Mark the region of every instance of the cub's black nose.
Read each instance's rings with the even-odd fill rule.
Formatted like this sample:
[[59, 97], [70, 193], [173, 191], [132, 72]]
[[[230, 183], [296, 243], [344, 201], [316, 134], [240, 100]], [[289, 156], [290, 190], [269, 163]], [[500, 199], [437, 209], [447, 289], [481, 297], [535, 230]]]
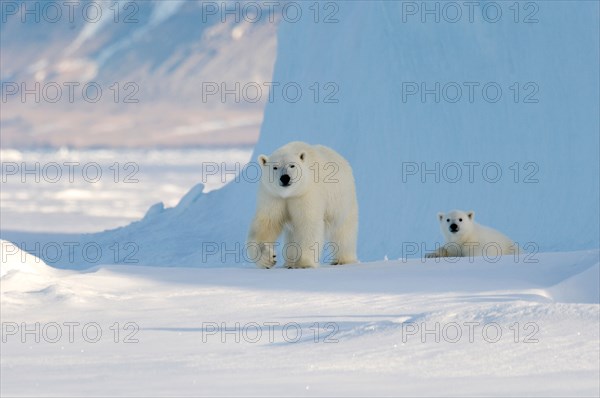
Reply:
[[283, 186], [285, 186], [289, 185], [290, 179], [291, 179], [289, 175], [285, 174], [280, 177], [280, 180]]
[[452, 232], [456, 232], [458, 231], [458, 227], [457, 224], [454, 223], [450, 225], [450, 231]]

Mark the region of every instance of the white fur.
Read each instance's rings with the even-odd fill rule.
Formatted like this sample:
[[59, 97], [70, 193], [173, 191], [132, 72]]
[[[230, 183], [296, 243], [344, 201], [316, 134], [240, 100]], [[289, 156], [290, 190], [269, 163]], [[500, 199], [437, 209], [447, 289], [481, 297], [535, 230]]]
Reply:
[[[448, 213], [438, 213], [438, 217], [442, 233], [445, 239], [445, 244], [433, 253], [428, 253], [425, 257], [429, 258], [434, 257], [456, 257], [481, 256], [485, 254], [490, 257], [495, 257], [499, 255], [519, 254], [519, 248], [513, 241], [503, 234], [491, 228], [479, 224], [474, 221], [474, 211], [467, 212], [459, 210], [455, 210]], [[452, 232], [450, 227], [453, 223], [458, 227], [456, 232]]]
[[[355, 185], [351, 167], [343, 157], [328, 147], [297, 142], [291, 142], [278, 149], [271, 156], [259, 155], [258, 161], [262, 171], [261, 183], [258, 191], [257, 208], [248, 236], [248, 248], [257, 247], [259, 252], [250, 253], [258, 266], [264, 268], [272, 268], [276, 263], [276, 258], [274, 244], [281, 233], [285, 231], [285, 266], [289, 268], [309, 268], [317, 266], [326, 240], [332, 242], [332, 264], [341, 264], [357, 262], [356, 245], [358, 226], [358, 207], [355, 190]], [[282, 186], [280, 179], [285, 174], [292, 178], [289, 186]]]

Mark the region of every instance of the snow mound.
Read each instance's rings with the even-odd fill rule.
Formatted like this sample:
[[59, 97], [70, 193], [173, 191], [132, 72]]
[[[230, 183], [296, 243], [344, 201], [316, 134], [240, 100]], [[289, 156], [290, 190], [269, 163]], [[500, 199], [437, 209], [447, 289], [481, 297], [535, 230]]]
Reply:
[[553, 299], [558, 302], [571, 303], [587, 303], [600, 304], [600, 263], [597, 264], [580, 273], [569, 278], [547, 289]]
[[[0, 267], [0, 280], [2, 287], [3, 300], [11, 299], [13, 293], [33, 293], [38, 294], [42, 297], [48, 297], [59, 298], [63, 295], [57, 291], [62, 289], [57, 285], [59, 276], [65, 272], [49, 266], [41, 259], [31, 254], [21, 250], [18, 246], [11, 242], [4, 240], [0, 240], [1, 246], [0, 254], [1, 258]], [[5, 296], [9, 293], [9, 297]]]
[[23, 273], [39, 275], [47, 275], [51, 274], [55, 271], [50, 267], [41, 259], [31, 254], [21, 250], [18, 246], [11, 242], [4, 240], [0, 240], [1, 247], [0, 276], [2, 278], [18, 272]]

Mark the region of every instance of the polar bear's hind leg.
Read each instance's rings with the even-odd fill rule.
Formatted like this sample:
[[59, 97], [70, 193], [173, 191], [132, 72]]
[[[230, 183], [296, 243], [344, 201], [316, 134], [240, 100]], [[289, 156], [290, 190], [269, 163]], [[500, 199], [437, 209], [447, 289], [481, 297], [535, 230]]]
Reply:
[[358, 262], [356, 252], [356, 244], [358, 229], [358, 224], [356, 217], [350, 216], [339, 226], [332, 226], [332, 229], [330, 233], [331, 246], [331, 265], [340, 265]]

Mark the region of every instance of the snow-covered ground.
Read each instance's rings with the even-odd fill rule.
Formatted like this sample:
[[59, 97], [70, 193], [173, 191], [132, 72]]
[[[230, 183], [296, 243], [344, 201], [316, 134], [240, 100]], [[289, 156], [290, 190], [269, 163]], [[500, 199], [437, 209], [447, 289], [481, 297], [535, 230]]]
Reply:
[[424, 395], [479, 396], [597, 396], [600, 390], [598, 281], [599, 275], [598, 251], [540, 254], [536, 263], [522, 263], [506, 257], [496, 263], [465, 259], [456, 262], [428, 260], [390, 261], [306, 270], [262, 270], [242, 265], [232, 268], [176, 268], [117, 266], [99, 266], [84, 272], [57, 270], [30, 256], [23, 259], [12, 245], [4, 242], [2, 269], [2, 396], [376, 396]]
[[144, 216], [149, 207], [158, 202], [162, 202], [169, 207], [175, 206], [186, 192], [199, 182], [204, 184], [204, 193], [220, 188], [233, 178], [250, 159], [251, 148], [208, 148], [204, 149], [173, 149], [147, 150], [113, 149], [81, 150], [74, 149], [42, 150], [0, 149], [2, 189], [0, 193], [2, 204], [2, 229], [43, 232], [91, 232], [123, 226]]

